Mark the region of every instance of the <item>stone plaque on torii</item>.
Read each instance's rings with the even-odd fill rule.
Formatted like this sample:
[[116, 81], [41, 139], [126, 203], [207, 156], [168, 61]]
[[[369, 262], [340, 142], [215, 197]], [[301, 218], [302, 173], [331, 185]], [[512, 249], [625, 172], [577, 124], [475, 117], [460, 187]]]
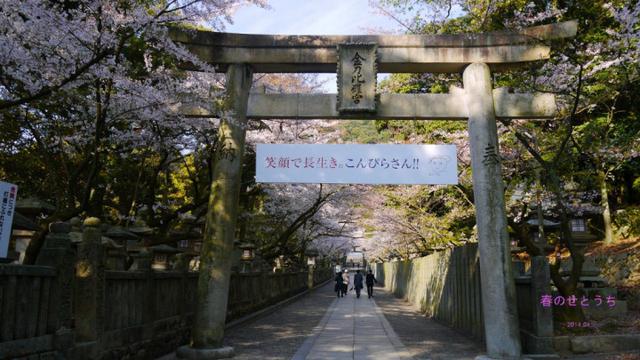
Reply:
[[377, 46], [375, 43], [369, 44], [362, 44], [346, 43], [344, 44], [339, 44], [337, 48], [338, 57], [337, 66], [337, 110], [339, 114], [376, 112], [377, 59]]
[[[232, 355], [232, 348], [223, 347], [223, 340], [234, 235], [247, 119], [366, 119], [467, 120], [468, 127], [479, 244], [483, 310], [487, 355], [493, 358], [519, 358], [521, 354], [515, 287], [512, 275], [498, 143], [496, 119], [551, 119], [557, 111], [553, 94], [513, 94], [503, 89], [492, 89], [491, 74], [550, 58], [550, 47], [541, 42], [576, 36], [577, 22], [571, 21], [528, 28], [515, 32], [452, 35], [310, 36], [250, 35], [170, 29], [172, 40], [183, 44], [201, 59], [227, 73], [227, 95], [222, 113], [234, 118], [222, 118], [218, 135], [224, 151], [219, 152], [214, 171], [202, 253], [196, 312], [191, 345], [180, 348], [177, 355], [186, 358], [214, 358]], [[342, 69], [338, 77], [340, 94], [249, 94], [253, 73], [332, 73]], [[462, 73], [464, 89], [452, 88], [449, 94], [375, 94], [375, 70], [384, 73]], [[219, 117], [212, 109], [186, 107], [181, 110], [190, 117]]]

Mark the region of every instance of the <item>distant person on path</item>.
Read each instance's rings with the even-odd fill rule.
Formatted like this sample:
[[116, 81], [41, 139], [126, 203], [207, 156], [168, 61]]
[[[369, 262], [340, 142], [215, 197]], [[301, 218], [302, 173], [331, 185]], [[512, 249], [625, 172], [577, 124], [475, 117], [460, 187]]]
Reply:
[[357, 270], [355, 275], [354, 278], [354, 286], [356, 293], [357, 298], [360, 298], [360, 294], [363, 287], [363, 276], [360, 272], [360, 270]]
[[366, 280], [365, 280], [367, 288], [368, 298], [374, 297], [373, 296], [373, 288], [374, 282], [377, 283], [377, 280], [372, 273], [372, 270], [368, 270], [368, 272], [366, 275]]
[[345, 269], [342, 275], [343, 283], [342, 289], [343, 295], [346, 295], [350, 281], [348, 271], [349, 270]]
[[334, 290], [336, 293], [338, 298], [343, 297], [343, 280], [342, 273], [340, 272], [336, 272], [335, 282], [336, 282], [334, 289]]

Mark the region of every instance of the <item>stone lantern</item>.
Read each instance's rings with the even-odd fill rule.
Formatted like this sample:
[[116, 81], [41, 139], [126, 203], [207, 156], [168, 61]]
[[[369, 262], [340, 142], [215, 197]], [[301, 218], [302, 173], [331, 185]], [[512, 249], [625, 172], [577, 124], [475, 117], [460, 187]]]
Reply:
[[125, 230], [137, 236], [137, 238], [131, 238], [127, 239], [125, 244], [128, 250], [130, 248], [135, 249], [140, 247], [144, 245], [150, 238], [154, 233], [156, 229], [148, 227], [143, 221], [139, 221], [133, 225], [126, 228]]
[[285, 259], [284, 255], [279, 255], [275, 260], [275, 265], [274, 272], [282, 272], [284, 271], [284, 267]]
[[126, 256], [127, 256], [124, 246], [119, 244], [112, 239], [102, 236], [101, 243], [102, 244], [105, 258], [105, 265], [108, 270], [113, 270], [124, 271], [127, 266]]
[[308, 274], [308, 289], [312, 289], [314, 285], [314, 272], [316, 264], [316, 260], [319, 254], [318, 250], [310, 248], [305, 251], [306, 258], [307, 256]]
[[244, 273], [250, 272], [252, 267], [252, 262], [255, 257], [255, 245], [251, 243], [241, 243], [238, 247], [241, 251], [241, 257], [240, 255], [241, 265], [241, 272]]
[[149, 252], [147, 248], [142, 247], [135, 252], [135, 253], [131, 255], [133, 262], [128, 271], [146, 271], [151, 269], [152, 259], [151, 253]]
[[252, 261], [255, 257], [254, 251], [255, 247], [255, 245], [250, 243], [244, 243], [237, 246], [242, 250], [241, 259], [241, 260], [246, 261]]
[[[103, 223], [104, 230], [103, 237], [106, 241], [107, 237], [112, 243], [109, 252], [111, 258], [110, 262], [111, 266], [116, 266], [112, 269], [119, 269], [121, 265], [121, 261], [124, 261], [124, 268], [128, 267], [134, 260], [130, 255], [140, 250], [141, 245], [139, 241], [139, 236], [120, 226], [111, 226]], [[121, 260], [116, 258], [122, 256]], [[116, 247], [112, 245], [119, 245]]]
[[319, 253], [318, 250], [314, 249], [307, 249], [305, 252], [305, 254], [307, 258], [307, 265], [311, 266], [315, 266], [316, 265], [316, 261], [318, 257]]
[[137, 244], [140, 238], [139, 236], [132, 232], [119, 226], [110, 226], [105, 230], [104, 236], [114, 240], [120, 245], [124, 246], [125, 250], [132, 248]]
[[23, 199], [19, 199], [16, 201], [15, 210], [28, 217], [34, 219], [41, 214], [50, 214], [55, 211], [55, 207], [47, 202], [37, 198], [33, 197], [28, 197]]
[[150, 247], [152, 254], [152, 259], [151, 269], [158, 271], [166, 270], [170, 269], [171, 258], [178, 253], [181, 253], [181, 251], [175, 248], [165, 244], [161, 244]]
[[9, 224], [9, 228], [13, 250], [9, 250], [7, 254], [8, 258], [3, 258], [2, 263], [10, 263], [16, 260], [20, 263], [22, 263], [26, 254], [26, 250], [28, 247], [35, 232], [39, 230], [38, 221], [38, 217], [42, 214], [51, 214], [55, 211], [55, 207], [47, 202], [34, 197], [29, 197], [25, 198], [17, 198], [15, 205], [15, 209], [12, 224]]

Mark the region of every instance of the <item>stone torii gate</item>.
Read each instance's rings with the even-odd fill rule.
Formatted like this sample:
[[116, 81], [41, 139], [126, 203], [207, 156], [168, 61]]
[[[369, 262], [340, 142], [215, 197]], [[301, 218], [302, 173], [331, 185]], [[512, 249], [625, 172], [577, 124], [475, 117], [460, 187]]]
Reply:
[[[448, 35], [352, 36], [294, 36], [250, 35], [170, 29], [172, 40], [183, 44], [202, 60], [227, 73], [226, 98], [218, 134], [220, 147], [217, 152], [201, 257], [196, 312], [191, 344], [178, 349], [178, 357], [196, 359], [231, 357], [234, 349], [223, 346], [224, 329], [241, 177], [242, 156], [244, 152], [246, 123], [250, 119], [365, 119], [467, 120], [472, 161], [473, 185], [479, 242], [482, 296], [487, 355], [492, 358], [520, 358], [521, 351], [515, 289], [512, 273], [498, 144], [496, 119], [505, 118], [531, 119], [552, 118], [556, 111], [554, 96], [549, 94], [513, 94], [503, 89], [492, 89], [491, 74], [549, 58], [550, 48], [541, 41], [573, 37], [577, 30], [577, 23], [573, 21], [528, 28], [516, 33], [499, 33]], [[249, 94], [253, 73], [330, 73], [338, 71], [338, 94]], [[448, 94], [376, 94], [376, 70], [385, 73], [463, 73], [463, 89], [454, 89]], [[204, 109], [184, 109], [188, 115], [203, 117], [216, 115]]]

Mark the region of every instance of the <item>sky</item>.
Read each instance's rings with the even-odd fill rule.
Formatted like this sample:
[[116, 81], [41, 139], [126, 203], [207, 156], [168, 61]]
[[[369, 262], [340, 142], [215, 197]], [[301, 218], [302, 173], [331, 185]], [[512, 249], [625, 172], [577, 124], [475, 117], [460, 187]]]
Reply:
[[375, 9], [368, 4], [368, 0], [269, 0], [270, 9], [265, 9], [255, 6], [246, 6], [239, 9], [233, 18], [235, 23], [228, 26], [226, 31], [231, 32], [263, 34], [320, 35], [338, 35], [367, 34], [373, 31], [380, 32], [388, 32], [397, 28], [396, 23], [388, 17], [377, 13]]
[[[370, 6], [368, 0], [269, 0], [269, 9], [252, 6], [241, 7], [233, 17], [234, 23], [227, 26], [225, 31], [229, 32], [259, 34], [319, 35], [354, 35], [376, 33], [399, 33], [399, 27], [395, 21], [388, 17], [379, 13], [376, 9]], [[324, 91], [328, 93], [336, 93], [336, 74], [320, 74], [320, 80], [325, 81]], [[380, 80], [385, 75], [379, 75]]]

